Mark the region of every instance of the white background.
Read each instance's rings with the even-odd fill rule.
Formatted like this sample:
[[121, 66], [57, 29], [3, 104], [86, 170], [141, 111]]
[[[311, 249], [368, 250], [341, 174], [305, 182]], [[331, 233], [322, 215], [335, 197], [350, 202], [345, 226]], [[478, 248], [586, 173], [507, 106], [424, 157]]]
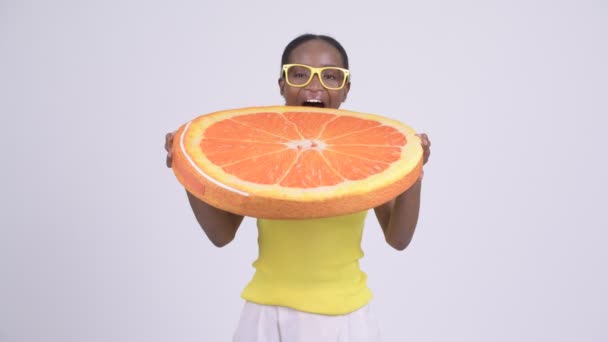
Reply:
[[608, 4], [604, 1], [375, 1], [362, 6], [349, 1], [231, 1], [34, 1], [0, 0], [0, 118], [2, 153], [0, 208], [0, 342], [49, 341], [229, 341], [241, 310], [240, 292], [253, 273], [257, 236], [253, 219], [246, 220], [234, 242], [222, 249], [214, 248], [194, 221], [183, 189], [164, 165], [164, 134], [200, 114], [241, 106], [283, 104], [276, 84], [283, 46], [303, 32], [329, 34], [341, 41], [350, 54], [353, 88], [343, 108], [394, 117], [429, 135], [433, 144], [431, 161], [426, 166], [421, 217], [412, 246], [400, 253], [386, 245], [371, 214], [362, 243], [367, 256], [361, 261], [375, 295], [372, 306], [380, 322], [385, 341], [608, 341], [608, 288], [606, 127], [608, 111]]

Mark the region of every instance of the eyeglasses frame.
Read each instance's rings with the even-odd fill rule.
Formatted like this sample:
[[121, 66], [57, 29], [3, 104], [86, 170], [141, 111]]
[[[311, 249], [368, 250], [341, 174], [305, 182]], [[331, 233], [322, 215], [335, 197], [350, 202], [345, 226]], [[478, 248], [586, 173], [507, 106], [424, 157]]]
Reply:
[[[332, 66], [322, 67], [315, 67], [303, 64], [284, 64], [282, 67], [283, 72], [282, 75], [288, 85], [299, 88], [307, 86], [313, 79], [316, 74], [322, 86], [327, 89], [332, 90], [338, 90], [343, 89], [350, 77], [350, 72], [348, 69], [337, 67]], [[287, 70], [294, 66], [298, 66], [307, 68], [311, 70], [311, 74], [308, 81], [301, 85], [292, 84], [289, 80], [287, 76]], [[321, 75], [322, 72], [328, 69], [338, 69], [344, 73], [344, 79], [341, 86], [336, 88], [332, 87], [327, 87], [323, 81]]]

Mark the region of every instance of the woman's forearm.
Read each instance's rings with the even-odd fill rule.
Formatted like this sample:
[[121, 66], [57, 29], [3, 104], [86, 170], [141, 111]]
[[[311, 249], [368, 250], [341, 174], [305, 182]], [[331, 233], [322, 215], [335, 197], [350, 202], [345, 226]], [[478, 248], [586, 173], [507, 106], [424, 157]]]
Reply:
[[406, 248], [411, 241], [414, 234], [418, 219], [420, 206], [421, 180], [419, 180], [407, 190], [392, 201], [382, 206], [375, 209], [379, 221], [384, 233], [387, 243], [397, 250], [402, 250]]
[[214, 207], [200, 200], [190, 193], [188, 191], [187, 193], [190, 205], [199, 224], [211, 242], [218, 247], [223, 247], [234, 239], [236, 233], [244, 217], [239, 215], [228, 212]]

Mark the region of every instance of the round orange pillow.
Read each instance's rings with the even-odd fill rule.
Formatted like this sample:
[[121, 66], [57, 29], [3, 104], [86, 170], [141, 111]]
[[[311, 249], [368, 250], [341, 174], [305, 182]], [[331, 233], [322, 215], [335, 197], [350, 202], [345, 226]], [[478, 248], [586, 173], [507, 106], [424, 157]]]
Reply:
[[422, 148], [414, 130], [398, 121], [376, 115], [333, 109], [306, 107], [275, 106], [271, 107], [256, 107], [227, 110], [200, 116], [180, 127], [174, 136], [172, 168], [179, 182], [193, 195], [212, 206], [241, 215], [272, 219], [305, 219], [344, 215], [375, 207], [392, 199], [409, 188], [419, 178], [422, 168]]

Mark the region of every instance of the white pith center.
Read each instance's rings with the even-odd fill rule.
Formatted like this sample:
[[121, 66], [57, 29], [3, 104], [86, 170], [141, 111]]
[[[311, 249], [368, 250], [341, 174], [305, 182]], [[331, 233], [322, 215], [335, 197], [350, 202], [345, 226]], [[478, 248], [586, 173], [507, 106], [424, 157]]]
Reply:
[[311, 149], [318, 150], [322, 150], [326, 148], [327, 144], [320, 140], [314, 139], [305, 139], [301, 140], [297, 140], [286, 143], [286, 145], [288, 148], [300, 150], [307, 150]]

